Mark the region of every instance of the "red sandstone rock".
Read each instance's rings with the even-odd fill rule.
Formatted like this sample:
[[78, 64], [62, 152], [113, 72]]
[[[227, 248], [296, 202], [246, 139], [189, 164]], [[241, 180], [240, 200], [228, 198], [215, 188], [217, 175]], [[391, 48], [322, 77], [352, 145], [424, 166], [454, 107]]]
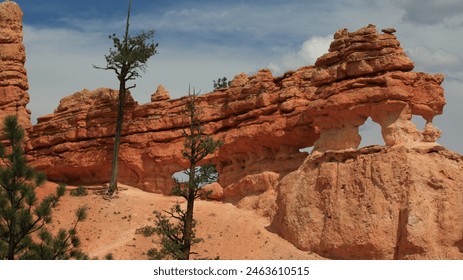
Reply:
[[[398, 144], [428, 141], [434, 142], [440, 134], [431, 124], [434, 116], [442, 113], [442, 109], [445, 104], [442, 86], [443, 76], [439, 74], [435, 75], [410, 72], [413, 68], [413, 63], [406, 55], [395, 36], [390, 32], [383, 34], [378, 34], [374, 25], [370, 25], [355, 32], [348, 32], [345, 28], [336, 32], [328, 53], [318, 59], [312, 74], [312, 84], [318, 87], [313, 99], [308, 105], [307, 114], [312, 115], [314, 125], [319, 129], [320, 137], [314, 145], [314, 150], [322, 152], [329, 150], [356, 149], [361, 141], [358, 128], [369, 117], [380, 125], [385, 143], [390, 146]], [[411, 121], [412, 114], [420, 115], [427, 121], [427, 125], [433, 136], [428, 138], [428, 132], [418, 131]]]
[[273, 172], [263, 172], [259, 174], [249, 175], [240, 180], [236, 183], [232, 184], [225, 189], [224, 194], [224, 201], [235, 202], [239, 208], [254, 210], [261, 215], [270, 219], [274, 216], [276, 209], [275, 198], [276, 200], [276, 188], [279, 182], [280, 174]]
[[24, 67], [25, 61], [25, 49], [22, 41], [23, 37], [22, 32], [22, 18], [23, 14], [18, 5], [14, 2], [2, 2], [0, 5], [0, 122], [5, 116], [12, 115], [16, 115], [20, 125], [26, 129], [31, 126], [30, 117], [30, 112], [26, 107], [29, 101], [27, 75]]
[[214, 182], [205, 186], [200, 189], [201, 194], [204, 195], [206, 199], [209, 199], [221, 201], [223, 200], [223, 188], [218, 182]]
[[318, 59], [315, 64], [316, 68], [314, 72], [312, 81], [314, 85], [319, 86], [348, 78], [353, 78], [361, 76], [368, 76], [386, 71], [408, 71], [412, 70], [414, 66], [412, 61], [407, 57], [404, 51], [400, 47], [400, 43], [393, 34], [378, 34], [374, 25], [370, 25], [354, 32], [350, 32], [346, 29], [342, 29], [336, 32], [334, 36], [334, 41], [330, 44], [329, 52]]
[[[298, 149], [313, 146], [316, 153], [331, 150], [356, 149], [361, 140], [357, 129], [369, 117], [381, 125], [386, 145], [397, 145], [418, 143], [424, 141], [433, 142], [441, 133], [431, 126], [434, 115], [441, 113], [444, 102], [441, 75], [409, 72], [413, 64], [406, 56], [393, 34], [378, 34], [372, 25], [353, 33], [343, 30], [337, 32], [329, 53], [318, 60], [315, 67], [307, 66], [279, 77], [273, 77], [269, 70], [262, 70], [251, 76], [240, 74], [233, 79], [229, 88], [198, 97], [198, 105], [202, 111], [205, 131], [225, 143], [220, 150], [209, 158], [215, 163], [220, 174], [219, 180], [224, 189], [224, 196], [234, 192], [226, 189], [247, 176], [269, 171], [283, 176], [297, 169], [307, 156]], [[45, 172], [51, 179], [76, 183], [97, 183], [107, 181], [114, 127], [115, 90], [101, 89], [94, 92], [84, 91], [64, 99], [54, 114], [40, 118], [38, 123], [30, 132], [31, 138], [29, 154], [34, 165]], [[179, 152], [183, 146], [182, 131], [188, 125], [184, 113], [184, 99], [169, 100], [167, 91], [160, 86], [152, 98], [152, 103], [138, 105], [131, 99], [126, 109], [126, 117], [121, 148], [119, 180], [124, 183], [134, 185], [149, 191], [168, 193], [173, 184], [172, 175], [186, 167], [186, 163]], [[330, 76], [326, 79], [319, 79], [319, 73], [353, 62], [371, 63], [371, 71], [355, 70], [355, 64], [349, 65], [350, 74], [342, 77]], [[418, 131], [410, 121], [412, 113], [422, 115], [427, 120], [426, 131]], [[389, 62], [384, 69], [379, 68], [385, 60]]]
[[463, 255], [462, 251], [463, 214], [461, 188], [463, 165], [463, 157], [435, 144], [420, 144], [414, 147], [397, 146], [391, 147], [367, 147], [357, 151], [329, 152], [310, 156], [298, 170], [286, 176], [281, 182], [278, 189], [277, 213], [273, 221], [273, 228], [283, 237], [301, 249], [315, 252], [326, 258], [345, 259], [461, 259]]
[[161, 85], [160, 84], [155, 92], [151, 97], [151, 102], [162, 101], [169, 100], [170, 98], [170, 96], [167, 90]]
[[[306, 109], [306, 102], [297, 101], [307, 95], [293, 88], [281, 90], [277, 83], [282, 82], [273, 77], [269, 71], [262, 71], [254, 76], [246, 77], [247, 82], [238, 86], [232, 84], [229, 89], [200, 96], [197, 101], [202, 113], [205, 131], [224, 141], [224, 146], [209, 159], [216, 163], [220, 176], [220, 184], [225, 187], [250, 174], [258, 174], [264, 171], [270, 171], [285, 174], [296, 169], [304, 159], [307, 154], [300, 153], [298, 149], [312, 145], [317, 136], [313, 128], [299, 121], [300, 113]], [[38, 123], [30, 131], [31, 140], [28, 153], [35, 167], [45, 171], [50, 178], [57, 181], [95, 183], [106, 182], [109, 168], [114, 127], [114, 111], [116, 91], [101, 89], [92, 92], [86, 90], [63, 99], [55, 113], [38, 119]], [[131, 100], [127, 108], [120, 154], [119, 180], [124, 183], [134, 185], [149, 191], [168, 193], [173, 184], [172, 174], [186, 168], [187, 163], [180, 154], [184, 141], [182, 133], [188, 124], [184, 112], [185, 98], [173, 100], [159, 100], [139, 106]], [[294, 101], [291, 112], [280, 110], [281, 104]], [[297, 80], [295, 85], [305, 81]]]

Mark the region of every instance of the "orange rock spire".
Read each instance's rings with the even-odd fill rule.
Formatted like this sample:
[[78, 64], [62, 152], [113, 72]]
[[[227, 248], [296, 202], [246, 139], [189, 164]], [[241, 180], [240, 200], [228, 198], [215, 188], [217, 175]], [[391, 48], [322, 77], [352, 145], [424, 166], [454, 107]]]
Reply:
[[0, 120], [9, 115], [15, 115], [19, 118], [19, 123], [26, 129], [31, 127], [30, 112], [26, 107], [29, 101], [27, 73], [24, 66], [26, 58], [24, 45], [23, 45], [22, 22], [23, 13], [18, 5], [14, 2], [7, 1], [0, 3]]

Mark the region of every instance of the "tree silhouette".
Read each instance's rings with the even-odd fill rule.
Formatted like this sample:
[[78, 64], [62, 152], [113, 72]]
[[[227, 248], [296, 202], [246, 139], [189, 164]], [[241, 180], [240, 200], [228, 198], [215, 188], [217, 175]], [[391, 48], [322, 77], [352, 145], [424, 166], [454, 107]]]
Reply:
[[217, 82], [215, 79], [213, 82], [214, 90], [224, 89], [229, 87], [231, 85], [231, 81], [227, 81], [227, 78], [225, 77], [221, 78], [218, 78]]
[[117, 188], [118, 160], [120, 142], [122, 131], [125, 103], [128, 90], [135, 87], [136, 85], [128, 86], [126, 85], [128, 81], [141, 77], [140, 73], [146, 70], [146, 64], [149, 58], [157, 53], [156, 50], [158, 44], [153, 42], [149, 42], [154, 36], [154, 30], [143, 32], [133, 37], [129, 35], [129, 27], [132, 1], [130, 0], [129, 5], [125, 33], [122, 39], [118, 38], [115, 33], [108, 37], [113, 41], [113, 47], [105, 57], [107, 63], [106, 67], [100, 67], [93, 65], [94, 68], [98, 69], [114, 71], [119, 81], [118, 105], [117, 112], [116, 129], [114, 139], [114, 144], [109, 187], [107, 193], [110, 197], [114, 193]]

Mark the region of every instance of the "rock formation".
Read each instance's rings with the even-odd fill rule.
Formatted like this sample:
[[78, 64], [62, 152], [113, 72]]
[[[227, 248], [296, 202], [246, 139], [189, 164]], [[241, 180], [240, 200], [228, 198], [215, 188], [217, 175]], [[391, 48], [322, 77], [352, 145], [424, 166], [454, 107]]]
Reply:
[[[308, 106], [307, 113], [313, 115], [314, 125], [319, 129], [320, 137], [315, 144], [315, 150], [319, 151], [349, 149], [356, 149], [361, 141], [358, 128], [369, 117], [381, 126], [384, 142], [389, 146], [417, 142], [434, 142], [440, 136], [440, 132], [432, 126], [433, 117], [441, 113], [445, 103], [442, 86], [443, 75], [410, 72], [414, 67], [413, 63], [406, 55], [395, 36], [389, 33], [378, 34], [375, 26], [370, 25], [355, 32], [348, 32], [345, 28], [336, 32], [328, 53], [322, 56], [316, 61], [311, 84], [317, 86], [316, 97]], [[418, 131], [411, 121], [412, 114], [421, 116], [427, 121], [426, 132]]]
[[[385, 28], [380, 35], [373, 24], [354, 32], [343, 29], [336, 32], [328, 53], [319, 58], [315, 64], [275, 77], [267, 70], [262, 70], [253, 75], [239, 74], [232, 81], [230, 87], [199, 96], [196, 103], [202, 111], [202, 119], [205, 132], [224, 142], [223, 146], [206, 160], [216, 163], [220, 181], [204, 188], [213, 192], [213, 199], [231, 202], [243, 208], [254, 209], [273, 222], [270, 228], [301, 249], [313, 251], [327, 258], [372, 259], [463, 258], [463, 205], [462, 184], [463, 158], [435, 143], [441, 132], [431, 124], [435, 115], [441, 114], [445, 103], [442, 86], [443, 75], [412, 72], [414, 65], [400, 46], [393, 28]], [[0, 3], [0, 115], [17, 114], [28, 131], [29, 140], [26, 147], [30, 163], [44, 171], [51, 180], [77, 184], [107, 183], [109, 177], [116, 112], [117, 91], [109, 89], [83, 90], [63, 99], [54, 113], [38, 118], [38, 124], [30, 128], [29, 113], [25, 107], [28, 101], [24, 48], [22, 42], [20, 9], [12, 2]], [[129, 94], [126, 102], [124, 128], [120, 150], [119, 181], [151, 192], [168, 193], [173, 185], [172, 175], [186, 168], [187, 163], [181, 156], [184, 140], [182, 133], [188, 124], [184, 111], [185, 98], [172, 99], [163, 87], [159, 86], [148, 104], [138, 105]], [[380, 125], [385, 146], [373, 146], [357, 149], [361, 140], [358, 130], [368, 117]], [[411, 121], [412, 114], [421, 116], [427, 121], [424, 130], [418, 130]], [[313, 147], [311, 154], [299, 150], [307, 147]]]
[[[443, 76], [411, 72], [413, 64], [405, 54], [395, 36], [391, 34], [378, 34], [374, 26], [369, 26], [352, 33], [345, 30], [338, 31], [328, 53], [318, 59], [314, 67], [308, 66], [275, 78], [268, 70], [262, 70], [251, 76], [240, 74], [233, 79], [231, 86], [199, 97], [198, 104], [202, 109], [205, 131], [226, 143], [210, 160], [216, 163], [220, 176], [219, 183], [230, 190], [224, 190], [224, 198], [239, 199], [234, 190], [239, 181], [252, 175], [254, 180], [265, 171], [273, 172], [281, 177], [297, 169], [306, 157], [299, 149], [314, 146], [314, 153], [330, 150], [356, 149], [361, 141], [357, 129], [369, 117], [380, 124], [386, 145], [392, 145], [427, 141], [434, 142], [440, 133], [432, 127], [432, 117], [441, 113], [444, 103], [443, 90], [440, 86]], [[44, 170], [51, 179], [74, 183], [98, 183], [107, 181], [113, 128], [115, 91], [108, 89], [99, 89], [93, 92], [85, 90], [63, 99], [55, 113], [38, 119], [38, 124], [30, 130], [29, 154], [37, 168]], [[119, 181], [137, 186], [145, 190], [167, 193], [172, 185], [172, 175], [186, 167], [186, 163], [179, 153], [183, 146], [182, 131], [188, 125], [183, 115], [184, 99], [171, 100], [166, 90], [161, 85], [152, 97], [152, 102], [140, 106], [130, 99], [126, 111], [126, 119], [121, 148]], [[422, 115], [428, 122], [425, 131], [418, 131], [410, 120], [412, 114]], [[248, 195], [240, 191], [240, 198]], [[256, 194], [253, 189], [248, 194]]]
[[0, 5], [0, 120], [9, 115], [16, 115], [21, 125], [26, 129], [31, 126], [30, 117], [30, 112], [26, 107], [29, 101], [27, 73], [24, 67], [26, 57], [25, 52], [25, 48], [23, 44], [22, 21], [23, 14], [19, 6], [14, 2], [2, 2]]
[[463, 259], [463, 197], [462, 193], [463, 171], [463, 157], [435, 144], [423, 144], [412, 147], [401, 145], [390, 147], [373, 146], [351, 151], [330, 151], [308, 157], [298, 170], [282, 179], [278, 189], [277, 212], [272, 225], [273, 229], [300, 249], [312, 251], [326, 258], [343, 259]]
[[[276, 213], [272, 222], [273, 229], [299, 248], [315, 252], [326, 258], [347, 259], [461, 259], [463, 255], [463, 206], [462, 185], [463, 157], [449, 151], [435, 143], [441, 132], [432, 126], [432, 117], [441, 113], [444, 105], [443, 89], [439, 86], [444, 76], [410, 72], [414, 65], [406, 56], [395, 37], [390, 33], [378, 34], [372, 25], [352, 33], [345, 30], [338, 31], [328, 53], [317, 60], [311, 82], [318, 87], [316, 93], [318, 99], [309, 103], [307, 114], [313, 113], [314, 126], [319, 129], [320, 137], [314, 144], [314, 151], [295, 172], [289, 174], [281, 180], [277, 188]], [[386, 146], [374, 146], [356, 150], [360, 142], [358, 127], [368, 117], [380, 124]], [[410, 120], [412, 115], [421, 115], [427, 122], [424, 131], [418, 131]]]
[[[200, 96], [197, 101], [202, 111], [202, 119], [206, 132], [221, 140], [225, 143], [219, 151], [209, 159], [216, 163], [220, 176], [219, 183], [223, 186], [228, 186], [249, 175], [255, 175], [267, 171], [283, 175], [295, 170], [303, 161], [308, 154], [299, 152], [300, 148], [310, 147], [318, 136], [313, 127], [301, 120], [301, 112], [306, 110], [308, 93], [297, 89], [299, 87], [308, 87], [311, 93], [315, 90], [310, 85], [310, 81], [299, 77], [311, 72], [311, 68], [302, 68], [290, 77], [275, 79], [268, 70], [258, 72], [255, 76], [239, 75], [228, 89]], [[99, 89], [94, 91], [83, 90], [63, 99], [54, 113], [38, 119], [38, 123], [28, 132], [31, 139], [28, 146], [28, 153], [35, 167], [46, 172], [49, 179], [73, 183], [97, 183], [106, 182], [108, 177], [115, 117], [114, 109], [117, 92], [109, 89]], [[173, 184], [172, 175], [186, 168], [187, 164], [180, 152], [183, 147], [184, 140], [182, 136], [183, 129], [188, 125], [184, 111], [185, 99], [154, 98], [165, 94], [161, 86], [153, 96], [153, 102], [141, 105], [136, 104], [130, 97], [125, 113], [126, 117], [121, 145], [119, 180], [124, 183], [134, 185], [148, 191], [168, 193]]]
[[156, 91], [152, 94], [151, 98], [151, 102], [163, 101], [171, 99], [170, 98], [170, 96], [167, 90], [161, 85], [159, 85]]

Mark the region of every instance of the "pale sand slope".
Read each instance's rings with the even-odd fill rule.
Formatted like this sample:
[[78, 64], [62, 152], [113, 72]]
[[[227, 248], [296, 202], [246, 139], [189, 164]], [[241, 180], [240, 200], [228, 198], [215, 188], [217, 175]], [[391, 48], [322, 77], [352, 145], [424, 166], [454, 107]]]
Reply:
[[[136, 229], [148, 225], [154, 225], [154, 210], [160, 211], [169, 209], [177, 200], [184, 201], [180, 198], [164, 196], [145, 192], [129, 186], [119, 185], [123, 189], [117, 193], [117, 197], [109, 201], [104, 199], [97, 191], [90, 189], [88, 196], [74, 197], [67, 192], [53, 212], [53, 228], [69, 228], [75, 219], [74, 212], [80, 206], [86, 205], [88, 217], [78, 225], [78, 235], [82, 242], [81, 249], [92, 257], [103, 258], [108, 253], [112, 253], [115, 259], [147, 259], [146, 253], [148, 249], [156, 246], [154, 242], [158, 241], [157, 236], [145, 237], [140, 234], [135, 234]], [[198, 221], [197, 230], [197, 237], [203, 238], [204, 242], [198, 244], [193, 250], [198, 253], [192, 258], [207, 258], [212, 259], [218, 256], [222, 259], [322, 259], [318, 255], [299, 250], [291, 244], [274, 233], [268, 231], [269, 220], [256, 214], [252, 211], [239, 209], [233, 205], [219, 202], [197, 200], [195, 206], [194, 218]], [[48, 183], [38, 191], [40, 197], [54, 191], [56, 185]]]

